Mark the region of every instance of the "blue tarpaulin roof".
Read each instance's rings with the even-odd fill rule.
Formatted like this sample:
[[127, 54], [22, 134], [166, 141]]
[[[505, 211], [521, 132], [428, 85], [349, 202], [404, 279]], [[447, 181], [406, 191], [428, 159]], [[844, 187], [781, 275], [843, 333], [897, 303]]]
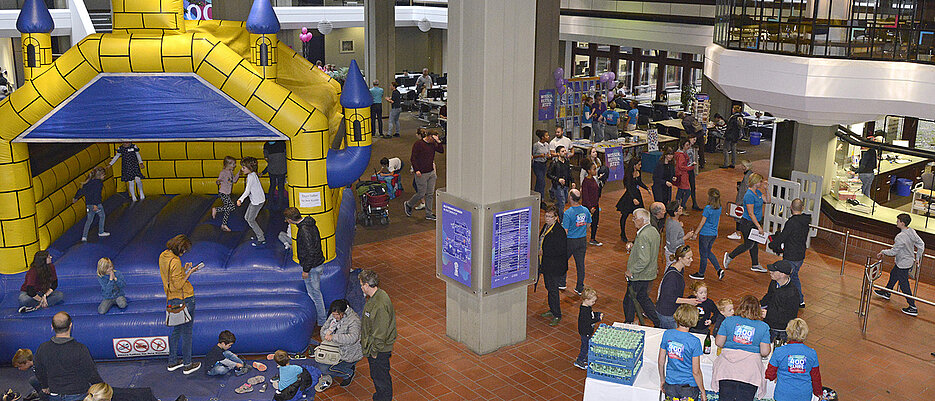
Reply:
[[17, 142], [51, 142], [196, 141], [200, 140], [221, 141], [259, 141], [289, 139], [277, 130], [258, 118], [237, 102], [195, 74], [101, 74], [15, 140]]

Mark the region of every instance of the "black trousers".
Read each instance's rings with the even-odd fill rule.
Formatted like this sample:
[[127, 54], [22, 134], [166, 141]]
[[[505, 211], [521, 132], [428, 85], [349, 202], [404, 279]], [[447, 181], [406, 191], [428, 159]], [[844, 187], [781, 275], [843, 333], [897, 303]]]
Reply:
[[698, 208], [698, 205], [696, 197], [696, 175], [693, 169], [689, 171], [690, 194], [692, 202], [692, 207]]
[[390, 374], [390, 362], [391, 352], [380, 352], [375, 358], [368, 356], [368, 361], [370, 369], [370, 375], [375, 388], [375, 392], [372, 397], [372, 401], [387, 401], [393, 399], [392, 380]]
[[543, 274], [544, 285], [547, 291], [547, 300], [550, 312], [556, 317], [561, 317], [562, 315], [560, 305], [560, 293], [559, 286], [564, 284], [561, 276], [547, 274]]
[[[372, 130], [372, 134], [383, 135], [382, 110], [382, 102], [380, 103], [375, 103], [371, 105], [371, 116], [372, 122], [371, 126]], [[373, 129], [379, 126], [379, 131]]]
[[719, 380], [719, 400], [728, 401], [754, 401], [757, 390], [757, 386], [751, 384], [733, 380]]
[[[900, 291], [906, 294], [912, 295], [912, 293], [909, 278], [909, 273], [910, 269], [903, 269], [899, 268], [894, 265], [890, 272], [889, 279], [886, 288], [893, 289], [898, 282]], [[916, 306], [914, 300], [910, 298], [906, 298], [909, 306], [914, 307]]]
[[620, 221], [620, 236], [623, 242], [626, 243], [628, 242], [628, 238], [626, 234], [626, 224], [629, 214], [629, 213], [625, 214], [621, 212]]
[[591, 241], [596, 241], [596, 233], [598, 229], [599, 219], [600, 221], [600, 209], [596, 208], [595, 212], [592, 213], [592, 221], [590, 225], [591, 237]]
[[[652, 281], [645, 281], [629, 280], [626, 294], [623, 300], [623, 305], [626, 322], [634, 322], [636, 310], [634, 302], [638, 302], [645, 313], [653, 323], [654, 327], [660, 327], [660, 322], [654, 304], [648, 294]], [[635, 297], [635, 301], [631, 295], [631, 290]]]
[[585, 127], [582, 127], [581, 129], [582, 137], [585, 139], [589, 139], [591, 135], [591, 130], [593, 129], [589, 126]]
[[743, 243], [738, 246], [728, 254], [731, 259], [735, 258], [745, 251], [749, 251], [751, 262], [753, 266], [758, 265], [758, 243], [748, 238], [751, 231], [755, 227], [752, 221], [742, 218], [740, 221], [740, 230], [742, 235]]

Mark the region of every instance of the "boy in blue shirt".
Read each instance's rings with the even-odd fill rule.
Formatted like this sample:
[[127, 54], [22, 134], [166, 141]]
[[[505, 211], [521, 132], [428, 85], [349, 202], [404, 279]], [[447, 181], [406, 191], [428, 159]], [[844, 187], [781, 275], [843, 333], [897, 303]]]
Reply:
[[702, 345], [700, 340], [688, 331], [698, 323], [698, 311], [694, 305], [683, 304], [676, 309], [673, 316], [678, 326], [676, 329], [668, 329], [663, 334], [658, 355], [658, 362], [660, 381], [667, 400], [692, 398], [697, 400], [706, 401], [706, 396], [700, 364], [700, 357], [702, 353]]
[[627, 113], [627, 131], [637, 130], [638, 114], [639, 116], [638, 106], [638, 102], [635, 100], [631, 100], [630, 105], [630, 109]]
[[[572, 189], [569, 193], [569, 199], [571, 206], [564, 214], [562, 225], [567, 233], [568, 254], [575, 259], [577, 280], [575, 288], [575, 292], [580, 296], [584, 286], [585, 267], [584, 262], [587, 245], [586, 236], [588, 229], [588, 225], [592, 222], [590, 211], [585, 207], [581, 205], [581, 196], [580, 191], [576, 189]], [[558, 281], [563, 284], [559, 289], [565, 290], [565, 276]]]
[[765, 376], [769, 380], [776, 380], [774, 399], [781, 401], [806, 401], [811, 400], [813, 394], [821, 400], [823, 391], [816, 351], [802, 343], [808, 335], [808, 327], [804, 320], [797, 318], [790, 321], [786, 327], [789, 343], [775, 349], [769, 363]]
[[620, 115], [613, 107], [612, 105], [608, 105], [608, 109], [603, 112], [603, 117], [605, 121], [605, 138], [610, 141], [619, 137], [619, 132], [617, 128], [618, 123]]

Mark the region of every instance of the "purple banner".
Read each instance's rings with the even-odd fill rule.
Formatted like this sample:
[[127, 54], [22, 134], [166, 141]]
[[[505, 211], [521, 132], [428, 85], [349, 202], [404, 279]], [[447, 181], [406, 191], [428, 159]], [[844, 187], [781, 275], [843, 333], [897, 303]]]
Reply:
[[614, 181], [623, 179], [625, 174], [625, 167], [623, 157], [623, 152], [621, 147], [613, 147], [609, 148], [605, 148], [605, 163], [609, 170], [608, 180]]
[[551, 120], [555, 118], [555, 89], [547, 89], [545, 90], [539, 90], [538, 120], [541, 121]]
[[526, 207], [495, 214], [493, 218], [491, 282], [490, 288], [495, 288], [529, 279], [530, 274], [531, 247], [530, 241], [532, 226], [531, 208]]
[[471, 276], [472, 272], [472, 219], [471, 212], [460, 209], [447, 203], [442, 203], [442, 272], [448, 277], [471, 288], [472, 282]]

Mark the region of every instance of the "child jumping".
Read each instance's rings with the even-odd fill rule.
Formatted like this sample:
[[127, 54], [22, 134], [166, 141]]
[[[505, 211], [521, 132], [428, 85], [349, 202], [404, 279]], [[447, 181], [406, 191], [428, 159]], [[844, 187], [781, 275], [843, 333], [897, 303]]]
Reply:
[[143, 176], [141, 171], [144, 167], [139, 148], [131, 142], [124, 142], [116, 151], [115, 155], [110, 162], [108, 166], [113, 166], [116, 162], [118, 158], [122, 158], [121, 173], [121, 180], [127, 183], [129, 193], [133, 202], [137, 202], [137, 197], [134, 188], [134, 184], [138, 187], [139, 195], [139, 200], [145, 199], [142, 186], [141, 180]]
[[116, 304], [118, 308], [123, 309], [127, 307], [127, 300], [124, 292], [125, 282], [121, 273], [116, 271], [112, 262], [109, 258], [104, 257], [99, 260], [97, 266], [97, 273], [102, 290], [102, 301], [99, 306], [98, 311], [99, 314], [106, 314], [112, 306]]
[[86, 221], [83, 229], [81, 241], [86, 242], [89, 231], [95, 215], [99, 216], [98, 217], [99, 232], [97, 236], [102, 237], [110, 236], [109, 232], [104, 231], [105, 221], [105, 214], [102, 202], [103, 180], [105, 177], [105, 170], [101, 167], [95, 167], [89, 174], [87, 179], [83, 185], [76, 193], [72, 203], [75, 203], [80, 197], [84, 196], [86, 204]]
[[219, 334], [217, 344], [205, 355], [205, 366], [209, 367], [205, 374], [212, 376], [217, 376], [224, 375], [233, 370], [236, 376], [240, 376], [245, 374], [251, 369], [237, 355], [230, 351], [230, 349], [237, 339], [234, 334], [228, 330], [224, 330]]
[[236, 208], [231, 198], [232, 186], [240, 179], [240, 174], [234, 172], [236, 165], [236, 159], [230, 156], [226, 156], [223, 163], [223, 167], [216, 181], [218, 188], [218, 196], [223, 202], [222, 207], [212, 207], [212, 218], [216, 218], [217, 212], [222, 212], [221, 230], [227, 232], [231, 231], [227, 225], [230, 213]]
[[237, 202], [237, 206], [241, 206], [243, 201], [249, 197], [251, 201], [245, 213], [245, 219], [247, 223], [256, 235], [256, 239], [250, 244], [255, 247], [261, 247], [266, 245], [264, 232], [256, 221], [256, 217], [266, 200], [265, 194], [256, 172], [258, 167], [257, 159], [251, 157], [244, 157], [241, 162], [241, 172], [247, 176], [245, 190]]
[[599, 312], [593, 312], [592, 307], [597, 302], [597, 292], [593, 289], [589, 287], [585, 287], [581, 294], [582, 301], [579, 312], [578, 323], [578, 331], [581, 338], [581, 343], [579, 355], [574, 363], [575, 367], [586, 370], [588, 365], [588, 355], [590, 339], [594, 332], [596, 324], [602, 320], [603, 313]]

